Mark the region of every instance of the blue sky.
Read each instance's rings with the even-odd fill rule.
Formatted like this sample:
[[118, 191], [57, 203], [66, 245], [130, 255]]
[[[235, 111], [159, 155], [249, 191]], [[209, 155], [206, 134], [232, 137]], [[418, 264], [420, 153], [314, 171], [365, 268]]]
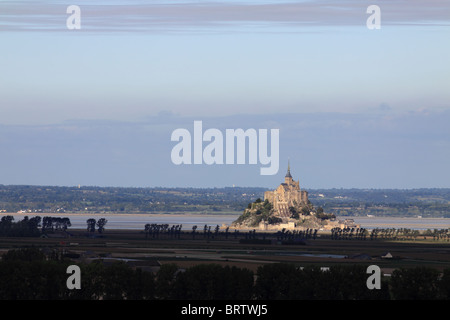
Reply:
[[[237, 185], [275, 187], [284, 176], [287, 157], [291, 159], [294, 177], [306, 188], [348, 187], [383, 188], [450, 187], [450, 171], [446, 159], [450, 158], [449, 110], [450, 106], [450, 4], [446, 1], [95, 1], [0, 1], [0, 147], [4, 156], [0, 159], [0, 184], [152, 186], [224, 186]], [[280, 128], [280, 170], [277, 176], [259, 176], [259, 165], [227, 166], [174, 166], [170, 160], [170, 132], [179, 127], [191, 128], [194, 120], [203, 120], [204, 125], [213, 128]], [[381, 7], [381, 30], [368, 30], [366, 7], [375, 3]], [[66, 7], [73, 4], [81, 7], [81, 30], [68, 30]]]

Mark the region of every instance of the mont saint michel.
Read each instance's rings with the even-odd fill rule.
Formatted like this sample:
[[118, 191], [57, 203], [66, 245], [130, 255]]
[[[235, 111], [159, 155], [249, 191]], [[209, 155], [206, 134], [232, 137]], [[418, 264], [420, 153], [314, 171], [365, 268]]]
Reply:
[[264, 192], [264, 200], [258, 198], [254, 203], [249, 203], [243, 214], [235, 221], [232, 223], [232, 227], [239, 228], [245, 228], [249, 227], [256, 228], [263, 230], [282, 229], [290, 229], [321, 228], [328, 229], [339, 225], [333, 214], [326, 214], [321, 207], [315, 208], [308, 198], [308, 192], [301, 189], [299, 180], [295, 181], [291, 173], [290, 163], [288, 163], [287, 172], [283, 181], [275, 190]]

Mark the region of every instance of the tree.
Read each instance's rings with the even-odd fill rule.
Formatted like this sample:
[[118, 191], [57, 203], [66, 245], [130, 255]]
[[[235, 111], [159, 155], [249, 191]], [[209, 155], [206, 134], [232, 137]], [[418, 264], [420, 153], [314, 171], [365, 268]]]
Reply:
[[443, 270], [443, 274], [441, 279], [439, 288], [441, 294], [440, 299], [450, 299], [450, 267], [449, 269], [448, 267]]
[[301, 213], [306, 216], [309, 215], [310, 215], [310, 208], [306, 207], [308, 206], [303, 206], [301, 209]]
[[9, 215], [8, 216], [4, 216], [1, 218], [1, 222], [0, 222], [3, 226], [3, 224], [7, 225], [11, 225], [14, 219], [14, 217]]
[[216, 225], [215, 229], [215, 233], [214, 237], [217, 237], [219, 235], [219, 231], [220, 227], [219, 225]]
[[98, 228], [98, 231], [99, 233], [103, 233], [104, 229], [104, 227], [107, 223], [107, 220], [104, 218], [100, 218], [97, 222], [96, 224]]
[[15, 249], [10, 250], [6, 253], [2, 255], [2, 260], [5, 261], [11, 261], [15, 260], [26, 261], [37, 261], [35, 260], [43, 261], [45, 260], [45, 256], [38, 248], [32, 247], [31, 248], [27, 248]]
[[284, 300], [296, 298], [293, 291], [302, 287], [299, 277], [299, 273], [293, 264], [284, 264], [278, 263], [276, 264], [269, 264], [258, 267], [257, 274], [258, 276], [255, 285], [255, 295], [257, 299], [268, 300]]
[[289, 208], [290, 215], [291, 213], [291, 218], [295, 219], [299, 219], [299, 214], [295, 207], [291, 206]]
[[196, 300], [250, 300], [252, 297], [254, 278], [253, 272], [247, 269], [242, 269], [227, 266], [223, 267], [217, 264], [201, 264], [190, 267], [184, 272], [177, 273], [176, 278], [172, 286], [171, 299]]
[[394, 300], [424, 300], [437, 299], [439, 292], [439, 272], [435, 269], [428, 267], [414, 267], [412, 268], [401, 268], [393, 271], [390, 281], [391, 290]]
[[67, 228], [71, 226], [71, 222], [69, 218], [67, 217], [63, 217], [61, 220], [62, 228], [64, 231], [68, 229]]
[[171, 263], [163, 264], [160, 268], [156, 274], [155, 284], [156, 298], [160, 300], [170, 299], [173, 294], [173, 288], [176, 276], [178, 269], [178, 265]]
[[45, 216], [42, 220], [42, 232], [44, 232], [48, 230], [48, 229], [52, 229], [53, 231], [53, 222], [51, 217]]
[[30, 218], [28, 222], [30, 226], [34, 228], [38, 228], [41, 222], [41, 218], [40, 216], [36, 216], [31, 218]]
[[95, 232], [95, 230], [96, 220], [92, 218], [91, 218], [87, 220], [87, 231], [90, 232]]

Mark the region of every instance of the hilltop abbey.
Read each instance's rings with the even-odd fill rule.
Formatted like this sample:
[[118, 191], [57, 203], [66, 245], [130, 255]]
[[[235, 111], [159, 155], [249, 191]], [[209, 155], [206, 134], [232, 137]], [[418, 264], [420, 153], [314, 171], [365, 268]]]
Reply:
[[266, 191], [264, 194], [264, 200], [268, 200], [273, 205], [274, 213], [281, 218], [289, 218], [291, 214], [289, 208], [292, 207], [296, 207], [308, 204], [308, 192], [301, 190], [299, 185], [299, 181], [294, 181], [292, 176], [290, 172], [290, 165], [288, 162], [288, 168], [287, 172], [285, 176], [284, 183], [281, 183], [275, 190], [271, 191]]
[[289, 161], [288, 168], [283, 182], [274, 190], [264, 192], [264, 202], [259, 197], [255, 202], [249, 203], [241, 216], [231, 224], [232, 227], [239, 228], [257, 228], [261, 230], [294, 230], [331, 229], [334, 227], [343, 227], [347, 223], [336, 220], [334, 214], [326, 214], [320, 206], [317, 210], [309, 200], [307, 191], [301, 190], [299, 180], [295, 181], [291, 175]]

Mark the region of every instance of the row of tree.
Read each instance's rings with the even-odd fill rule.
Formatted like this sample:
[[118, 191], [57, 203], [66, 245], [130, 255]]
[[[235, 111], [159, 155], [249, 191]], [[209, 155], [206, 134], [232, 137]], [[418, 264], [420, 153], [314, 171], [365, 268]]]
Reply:
[[181, 233], [182, 225], [173, 225], [169, 228], [169, 224], [151, 224], [147, 223], [144, 228], [145, 237], [154, 239], [156, 238], [158, 239], [161, 234], [166, 234], [171, 238], [178, 238], [179, 240]]
[[97, 228], [98, 233], [103, 233], [105, 229], [105, 225], [107, 224], [108, 220], [104, 218], [100, 218], [99, 220], [96, 220], [92, 218], [91, 218], [86, 221], [87, 225], [87, 231], [92, 233], [95, 232], [95, 228], [97, 227]]
[[427, 300], [433, 299], [450, 300], [450, 269], [445, 269], [442, 273], [435, 269], [427, 267], [417, 267], [395, 270], [390, 277], [381, 277], [381, 289], [368, 289], [367, 284], [367, 266], [359, 265], [336, 265], [325, 271], [318, 267], [299, 268], [291, 264], [269, 264], [259, 267], [256, 273], [248, 269], [210, 264], [200, 264], [181, 271], [175, 264], [165, 264], [155, 273], [144, 271], [139, 268], [133, 268], [122, 262], [106, 265], [99, 261], [88, 264], [78, 264], [81, 270], [81, 289], [68, 290], [66, 283], [68, 276], [66, 268], [74, 262], [67, 260], [49, 260], [37, 248], [11, 250], [3, 256], [0, 262], [0, 300], [20, 299], [35, 299], [56, 300], [60, 299], [103, 300], [121, 299], [138, 300], [144, 299], [153, 300], [290, 300]]
[[415, 240], [418, 236], [429, 237], [433, 237], [433, 240], [439, 240], [450, 241], [450, 229], [441, 229], [427, 230], [422, 233], [418, 230], [406, 228], [375, 228], [370, 231], [364, 228], [358, 228], [348, 227], [342, 228], [336, 227], [331, 230], [331, 239], [336, 240], [350, 240], [354, 239], [359, 240], [364, 240], [368, 239], [373, 240]]
[[284, 228], [282, 230], [277, 232], [276, 234], [277, 240], [286, 241], [304, 240], [311, 239], [315, 240], [317, 238], [317, 234], [318, 230], [316, 229], [308, 228], [304, 230], [288, 230]]
[[334, 240], [350, 240], [354, 239], [359, 240], [366, 240], [368, 234], [368, 230], [364, 228], [354, 228], [348, 227], [342, 228], [336, 227], [331, 229], [331, 239]]
[[[441, 229], [427, 230], [421, 233], [420, 231], [406, 228], [375, 228], [370, 231], [365, 228], [344, 227], [346, 228], [335, 227], [331, 229], [330, 239], [335, 240], [400, 240], [404, 239], [408, 240], [415, 239], [419, 236], [431, 237], [435, 240], [441, 240], [450, 241], [450, 233], [449, 229]], [[304, 230], [288, 230], [284, 228], [271, 234], [266, 232], [257, 234], [255, 229], [242, 233], [234, 229], [234, 236], [235, 240], [238, 236], [242, 236], [247, 239], [268, 238], [275, 238], [279, 241], [289, 241], [317, 239], [318, 229], [308, 228]], [[144, 233], [146, 238], [159, 239], [161, 235], [166, 235], [166, 238], [174, 238], [179, 239], [182, 233], [182, 225], [156, 224], [146, 224], [144, 228]], [[196, 239], [199, 234], [205, 239], [218, 239], [223, 236], [226, 240], [231, 234], [227, 226], [223, 232], [218, 232], [221, 228], [217, 224], [212, 230], [212, 226], [204, 225], [202, 231], [198, 231], [198, 226], [194, 225], [191, 232], [192, 239]], [[95, 231], [95, 219], [88, 219], [88, 231]], [[97, 223], [100, 233], [107, 221], [102, 218]]]
[[[58, 231], [65, 232], [71, 225], [71, 220], [67, 217], [37, 216], [29, 218], [27, 215], [21, 220], [15, 222], [14, 217], [10, 215], [0, 217], [0, 236], [23, 237], [35, 237], [46, 233]], [[87, 220], [87, 231], [94, 232], [96, 227], [99, 234], [104, 232], [107, 221], [105, 218], [101, 218], [97, 221], [92, 218]]]
[[54, 232], [55, 230], [62, 231], [66, 231], [71, 225], [70, 219], [66, 217], [53, 217], [47, 216], [43, 217], [37, 216], [29, 218], [30, 217], [26, 216], [21, 220], [15, 222], [13, 216], [8, 215], [6, 216], [2, 216], [0, 220], [0, 236], [29, 237], [39, 236], [40, 235], [47, 232]]
[[[311, 239], [316, 239], [318, 230], [316, 229], [308, 228], [304, 230], [288, 230], [284, 227], [283, 229], [272, 234], [264, 233], [257, 233], [255, 229], [245, 232], [241, 232], [235, 229], [233, 233], [234, 238], [243, 237], [246, 239], [261, 239], [266, 240], [266, 238], [275, 238], [280, 241], [291, 241]], [[179, 239], [182, 232], [182, 225], [172, 225], [170, 228], [168, 224], [146, 224], [144, 228], [144, 233], [146, 238], [159, 239], [161, 235], [165, 235], [165, 238], [174, 238]], [[223, 232], [219, 232], [221, 228], [218, 224], [214, 228], [205, 224], [202, 230], [198, 231], [198, 225], [193, 225], [191, 233], [192, 235], [192, 239], [201, 238], [209, 240], [214, 239], [228, 239], [231, 234], [228, 225]]]

